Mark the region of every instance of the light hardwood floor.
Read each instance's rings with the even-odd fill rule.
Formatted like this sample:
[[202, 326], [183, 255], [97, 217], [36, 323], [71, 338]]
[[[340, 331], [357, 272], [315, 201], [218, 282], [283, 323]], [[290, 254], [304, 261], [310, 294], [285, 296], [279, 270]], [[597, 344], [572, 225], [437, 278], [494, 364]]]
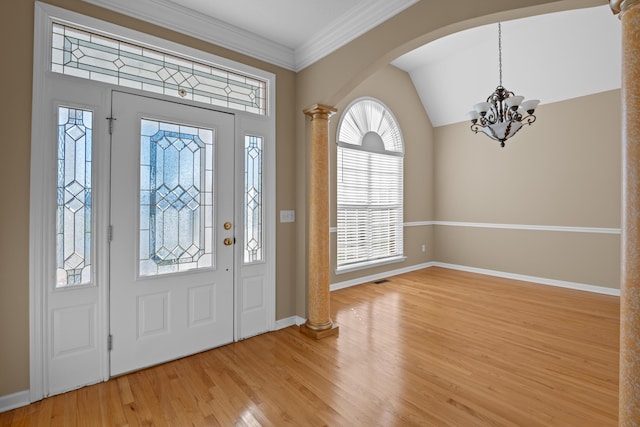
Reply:
[[315, 342], [290, 327], [50, 398], [0, 415], [0, 425], [121, 426], [127, 425], [186, 426], [196, 425], [249, 426], [378, 426], [617, 426], [619, 298], [436, 268], [431, 268], [390, 278], [389, 283], [361, 285], [331, 293], [333, 319], [340, 325], [340, 335]]

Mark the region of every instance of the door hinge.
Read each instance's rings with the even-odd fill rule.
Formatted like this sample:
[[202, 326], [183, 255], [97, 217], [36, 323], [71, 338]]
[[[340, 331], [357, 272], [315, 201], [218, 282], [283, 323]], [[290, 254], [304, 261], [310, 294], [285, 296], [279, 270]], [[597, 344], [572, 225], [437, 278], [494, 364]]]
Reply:
[[110, 351], [112, 350], [113, 342], [113, 337], [110, 333], [108, 336], [107, 343], [107, 350]]
[[113, 238], [113, 226], [111, 225], [108, 226], [107, 234], [108, 242], [111, 242]]
[[111, 117], [107, 117], [106, 120], [108, 120], [109, 124], [109, 134], [112, 135], [113, 129], [113, 122], [118, 119]]

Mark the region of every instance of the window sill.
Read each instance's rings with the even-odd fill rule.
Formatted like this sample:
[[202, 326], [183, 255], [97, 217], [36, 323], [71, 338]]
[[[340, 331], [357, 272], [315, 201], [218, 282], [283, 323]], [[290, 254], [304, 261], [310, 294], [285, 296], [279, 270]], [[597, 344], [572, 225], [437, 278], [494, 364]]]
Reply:
[[398, 256], [391, 258], [387, 258], [380, 260], [371, 261], [354, 264], [343, 267], [338, 267], [335, 272], [336, 275], [342, 274], [365, 269], [381, 266], [389, 264], [397, 263], [405, 261], [408, 258], [405, 256]]

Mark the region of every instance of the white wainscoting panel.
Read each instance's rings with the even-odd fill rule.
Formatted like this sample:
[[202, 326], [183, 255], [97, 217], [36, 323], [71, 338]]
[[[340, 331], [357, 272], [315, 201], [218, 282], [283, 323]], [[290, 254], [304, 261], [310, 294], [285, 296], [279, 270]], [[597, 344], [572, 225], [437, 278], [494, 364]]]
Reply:
[[65, 357], [77, 352], [82, 352], [95, 349], [95, 340], [96, 308], [94, 304], [56, 309], [52, 311], [53, 323], [53, 358]]
[[188, 295], [189, 302], [188, 309], [188, 327], [192, 327], [204, 325], [212, 323], [216, 321], [216, 285], [214, 284], [210, 284], [188, 288]]
[[169, 292], [167, 292], [152, 294], [137, 296], [138, 324], [138, 339], [151, 335], [163, 333], [168, 333]]

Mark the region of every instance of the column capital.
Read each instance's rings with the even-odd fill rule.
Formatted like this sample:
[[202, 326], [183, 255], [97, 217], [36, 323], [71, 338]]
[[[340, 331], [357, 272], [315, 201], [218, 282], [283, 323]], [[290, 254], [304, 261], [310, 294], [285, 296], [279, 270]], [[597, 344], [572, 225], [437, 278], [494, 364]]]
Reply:
[[610, 0], [609, 3], [612, 10], [614, 14], [621, 14], [635, 6], [640, 4], [640, 0]]
[[305, 115], [310, 116], [312, 120], [317, 119], [323, 119], [328, 120], [333, 114], [337, 112], [337, 109], [334, 108], [327, 105], [321, 104], [315, 104], [311, 106], [304, 109], [303, 112]]

